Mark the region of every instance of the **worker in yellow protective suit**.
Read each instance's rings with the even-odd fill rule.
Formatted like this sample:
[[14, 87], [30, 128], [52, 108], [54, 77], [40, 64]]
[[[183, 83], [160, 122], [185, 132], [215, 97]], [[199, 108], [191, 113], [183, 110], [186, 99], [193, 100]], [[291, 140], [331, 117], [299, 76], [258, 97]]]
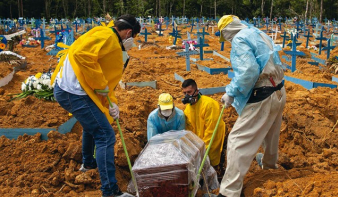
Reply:
[[[182, 100], [183, 104], [188, 104], [185, 109], [184, 113], [186, 117], [186, 130], [189, 130], [193, 132], [203, 140], [208, 148], [213, 132], [217, 123], [220, 112], [220, 108], [218, 102], [211, 98], [207, 96], [201, 95], [197, 87], [196, 82], [192, 79], [186, 79], [182, 84], [182, 90], [185, 96]], [[218, 127], [216, 135], [210, 149], [209, 154], [210, 161], [212, 166], [217, 166], [220, 162], [221, 153], [223, 149], [223, 146], [225, 134], [225, 124], [223, 120], [221, 120]]]
[[[91, 169], [98, 168], [101, 181], [101, 189], [103, 197], [112, 196], [118, 196], [123, 195], [118, 186], [115, 174], [114, 154], [115, 134], [111, 124], [115, 119], [119, 118], [119, 109], [117, 105], [117, 100], [114, 94], [114, 90], [121, 78], [124, 69], [128, 62], [127, 50], [129, 50], [133, 44], [133, 39], [140, 31], [140, 25], [136, 18], [130, 15], [123, 15], [116, 19], [114, 27], [101, 26], [93, 28], [75, 41], [68, 50], [64, 52], [52, 77], [52, 84], [55, 79], [54, 95], [56, 100], [62, 107], [74, 115], [83, 127], [82, 145], [83, 163], [79, 171], [85, 172]], [[107, 94], [113, 103], [113, 107], [108, 106], [106, 98]], [[102, 90], [103, 88], [110, 93], [96, 93], [96, 90]], [[95, 145], [96, 147], [96, 158], [93, 157]]]

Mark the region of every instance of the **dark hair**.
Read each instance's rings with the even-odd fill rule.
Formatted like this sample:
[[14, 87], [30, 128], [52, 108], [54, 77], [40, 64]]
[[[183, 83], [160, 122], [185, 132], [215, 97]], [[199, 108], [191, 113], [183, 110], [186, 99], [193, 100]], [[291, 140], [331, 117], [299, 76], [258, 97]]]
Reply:
[[127, 29], [132, 29], [132, 37], [134, 37], [140, 32], [141, 28], [140, 24], [136, 19], [135, 17], [129, 14], [125, 14], [127, 15], [123, 15], [119, 17], [118, 17], [116, 21], [114, 21], [114, 25], [116, 26], [119, 31]]
[[197, 88], [197, 84], [196, 84], [195, 80], [191, 79], [186, 79], [182, 84], [182, 88], [185, 88], [189, 86], [192, 86], [193, 88]]

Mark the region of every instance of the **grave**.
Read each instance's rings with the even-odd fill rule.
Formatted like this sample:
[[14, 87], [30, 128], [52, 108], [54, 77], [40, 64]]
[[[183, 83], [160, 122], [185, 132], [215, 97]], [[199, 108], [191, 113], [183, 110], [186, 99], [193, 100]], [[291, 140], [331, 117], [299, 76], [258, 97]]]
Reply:
[[77, 121], [75, 117], [73, 117], [68, 120], [68, 121], [56, 128], [55, 127], [49, 128], [0, 128], [0, 136], [4, 135], [7, 138], [12, 139], [16, 139], [20, 136], [24, 135], [25, 134], [30, 135], [34, 135], [38, 133], [42, 134], [41, 135], [41, 139], [44, 140], [48, 140], [48, 138], [47, 134], [52, 130], [57, 131], [62, 134], [69, 133]]

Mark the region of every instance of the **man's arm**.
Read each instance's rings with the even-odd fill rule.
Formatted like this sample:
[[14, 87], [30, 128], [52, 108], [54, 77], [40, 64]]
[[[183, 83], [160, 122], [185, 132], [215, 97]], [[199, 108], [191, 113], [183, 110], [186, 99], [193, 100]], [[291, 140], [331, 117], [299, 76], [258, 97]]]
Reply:
[[226, 88], [226, 93], [230, 96], [235, 97], [239, 96], [243, 97], [247, 97], [251, 90], [254, 86], [259, 77], [260, 73], [260, 68], [258, 64], [253, 50], [249, 44], [244, 39], [235, 37], [232, 43], [231, 61], [232, 67], [234, 71], [234, 77]]
[[185, 117], [184, 113], [182, 116], [180, 113], [180, 116], [179, 121], [177, 126], [178, 130], [185, 130], [186, 128], [186, 124]]
[[158, 134], [158, 131], [154, 123], [153, 124], [154, 120], [152, 117], [153, 113], [151, 113], [148, 118], [147, 123], [147, 140], [149, 141], [151, 138], [152, 137]]
[[205, 127], [203, 141], [205, 142], [206, 148], [208, 148], [211, 138], [217, 122], [218, 116], [219, 115], [218, 112], [219, 110], [214, 107], [211, 103], [208, 103], [205, 108], [204, 123]]

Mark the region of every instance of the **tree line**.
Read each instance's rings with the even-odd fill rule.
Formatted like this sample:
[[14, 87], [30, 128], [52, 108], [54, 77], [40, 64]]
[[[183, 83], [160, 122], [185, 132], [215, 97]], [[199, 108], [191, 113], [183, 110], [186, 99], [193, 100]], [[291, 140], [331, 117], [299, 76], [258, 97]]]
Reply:
[[238, 16], [243, 19], [247, 17], [251, 18], [260, 16], [263, 17], [297, 17], [301, 19], [316, 17], [321, 21], [325, 18], [332, 19], [334, 18], [338, 20], [338, 0], [6, 0], [0, 2], [0, 18], [16, 18], [20, 17], [51, 18], [66, 18], [104, 16], [108, 13], [112, 16], [117, 16], [128, 13], [137, 16], [170, 16], [203, 17], [220, 17], [226, 14], [233, 14]]

